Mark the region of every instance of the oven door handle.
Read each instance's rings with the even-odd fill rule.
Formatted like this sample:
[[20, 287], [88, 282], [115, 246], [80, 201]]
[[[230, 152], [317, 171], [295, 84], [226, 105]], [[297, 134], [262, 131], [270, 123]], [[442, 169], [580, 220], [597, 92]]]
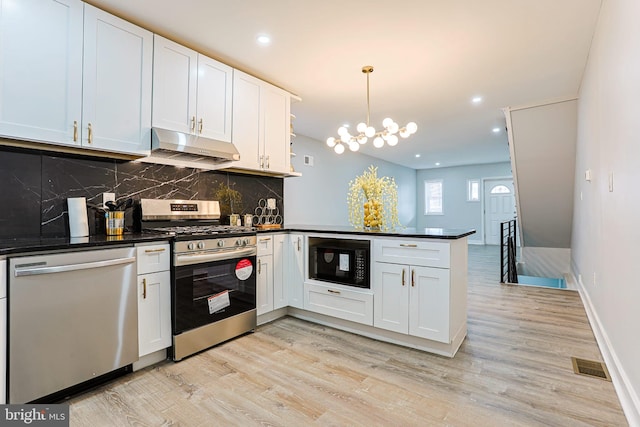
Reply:
[[257, 254], [257, 249], [254, 247], [230, 251], [218, 251], [205, 253], [182, 255], [175, 254], [174, 266], [180, 266], [206, 263], [208, 262], [224, 260], [231, 260], [235, 258], [246, 256], [252, 256]]

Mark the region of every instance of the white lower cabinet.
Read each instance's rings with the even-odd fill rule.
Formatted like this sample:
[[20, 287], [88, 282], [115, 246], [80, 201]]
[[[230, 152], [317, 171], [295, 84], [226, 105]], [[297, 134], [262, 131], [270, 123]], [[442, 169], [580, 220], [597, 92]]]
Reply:
[[304, 309], [304, 258], [305, 250], [304, 235], [300, 234], [289, 234], [287, 243], [287, 252], [284, 265], [285, 272], [285, 278], [288, 297], [288, 302], [289, 306], [301, 309]]
[[259, 236], [257, 244], [257, 266], [256, 289], [256, 297], [257, 315], [261, 315], [270, 312], [274, 310], [274, 298], [273, 285], [274, 281], [273, 270], [273, 236]]
[[171, 322], [170, 299], [170, 271], [162, 271], [164, 272], [151, 273], [138, 276], [138, 316], [139, 320], [138, 324], [139, 338], [139, 356], [143, 356], [151, 353], [171, 346]]
[[288, 306], [288, 295], [287, 288], [285, 284], [285, 263], [284, 261], [287, 255], [287, 250], [288, 246], [285, 246], [288, 237], [284, 234], [275, 234], [273, 237], [273, 309], [276, 310]]
[[137, 247], [138, 286], [138, 315], [139, 357], [144, 356], [171, 346], [171, 320], [170, 257], [170, 249], [168, 244], [159, 244]]
[[346, 289], [342, 286], [307, 282], [304, 285], [304, 309], [314, 312], [367, 325], [373, 325], [373, 317], [374, 309], [372, 292], [353, 289]]
[[450, 317], [449, 270], [447, 269], [376, 262], [374, 266], [374, 289], [375, 295], [374, 326], [379, 328], [445, 343], [451, 342], [449, 321]]

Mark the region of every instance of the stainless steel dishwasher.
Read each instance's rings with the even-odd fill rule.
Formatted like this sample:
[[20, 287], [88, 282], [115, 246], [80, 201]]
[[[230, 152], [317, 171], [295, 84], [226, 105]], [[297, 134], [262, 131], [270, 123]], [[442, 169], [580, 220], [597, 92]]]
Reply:
[[9, 258], [9, 316], [8, 403], [24, 403], [36, 400], [124, 367], [138, 360], [137, 305], [135, 247], [80, 251]]

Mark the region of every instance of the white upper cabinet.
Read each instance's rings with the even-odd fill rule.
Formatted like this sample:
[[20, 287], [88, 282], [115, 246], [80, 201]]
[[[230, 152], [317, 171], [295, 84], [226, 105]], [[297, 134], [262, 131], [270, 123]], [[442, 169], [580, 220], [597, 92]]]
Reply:
[[203, 55], [198, 55], [198, 81], [197, 112], [198, 116], [197, 129], [197, 134], [206, 137], [231, 143], [232, 108], [233, 68]]
[[84, 35], [83, 110], [82, 146], [94, 149], [134, 154], [146, 155], [150, 152], [151, 134], [151, 103], [152, 85], [153, 37], [152, 33], [87, 4], [85, 8]]
[[289, 174], [290, 159], [289, 154], [290, 108], [290, 95], [285, 91], [256, 78], [236, 70], [234, 74], [233, 121], [233, 137], [232, 141], [240, 153], [240, 161], [234, 163], [234, 167], [280, 174]]
[[233, 69], [228, 66], [165, 38], [154, 35], [153, 113], [152, 126], [201, 136], [227, 142], [231, 141]]
[[80, 145], [80, 132], [82, 108], [83, 3], [77, 0], [0, 0], [0, 134], [7, 137], [69, 145]]
[[232, 142], [240, 154], [240, 160], [234, 163], [234, 166], [244, 168], [257, 170], [261, 169], [261, 153], [259, 148], [263, 143], [263, 137], [261, 134], [262, 122], [260, 106], [261, 87], [262, 83], [260, 80], [236, 70], [234, 74], [233, 97], [233, 133]]
[[0, 134], [12, 138], [136, 155], [147, 155], [150, 147], [152, 56], [152, 33], [77, 0], [0, 0], [0, 64]]

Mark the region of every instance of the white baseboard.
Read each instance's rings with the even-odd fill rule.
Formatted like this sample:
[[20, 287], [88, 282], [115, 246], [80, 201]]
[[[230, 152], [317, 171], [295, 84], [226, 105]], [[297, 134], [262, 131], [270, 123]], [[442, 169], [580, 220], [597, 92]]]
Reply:
[[633, 384], [624, 370], [618, 358], [602, 325], [589, 296], [581, 280], [575, 281], [575, 274], [574, 279], [576, 284], [597, 342], [612, 379], [613, 384], [628, 422], [631, 427], [640, 427], [640, 399], [637, 392], [633, 387]]

